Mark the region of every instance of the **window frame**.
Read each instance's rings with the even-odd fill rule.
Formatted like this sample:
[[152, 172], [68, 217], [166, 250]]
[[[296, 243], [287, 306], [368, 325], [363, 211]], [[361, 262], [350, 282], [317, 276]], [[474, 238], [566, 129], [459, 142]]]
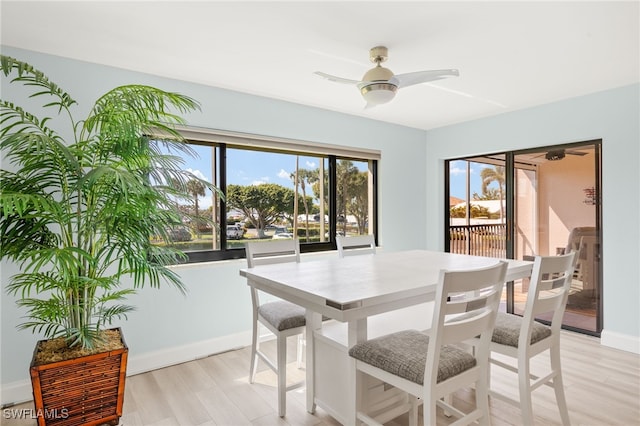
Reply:
[[[225, 195], [227, 191], [227, 167], [226, 152], [227, 148], [279, 153], [293, 155], [316, 156], [328, 159], [329, 189], [329, 241], [301, 244], [301, 253], [337, 250], [335, 235], [337, 231], [336, 174], [338, 160], [367, 161], [369, 165], [370, 181], [369, 199], [370, 213], [369, 224], [377, 242], [377, 218], [378, 214], [377, 179], [378, 162], [381, 158], [381, 151], [372, 149], [351, 147], [267, 136], [188, 126], [174, 126], [188, 144], [212, 147], [219, 150], [218, 154], [217, 175], [219, 180], [216, 185]], [[219, 232], [220, 248], [214, 250], [184, 251], [188, 258], [184, 263], [196, 263], [246, 258], [245, 248], [227, 248], [226, 232]], [[227, 229], [227, 214], [220, 214], [219, 221], [220, 229]], [[220, 212], [226, 212], [226, 201], [220, 199]], [[163, 132], [154, 132], [153, 137], [163, 138]]]

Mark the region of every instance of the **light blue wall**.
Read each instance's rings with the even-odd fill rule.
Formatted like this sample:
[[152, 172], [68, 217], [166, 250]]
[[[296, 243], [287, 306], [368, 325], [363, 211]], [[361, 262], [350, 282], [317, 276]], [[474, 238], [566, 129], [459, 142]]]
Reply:
[[[137, 83], [151, 85], [190, 96], [200, 102], [202, 111], [193, 113], [186, 117], [190, 125], [348, 146], [363, 147], [382, 150], [382, 159], [379, 164], [379, 241], [389, 250], [424, 247], [425, 224], [419, 218], [425, 217], [426, 204], [422, 195], [426, 190], [424, 131], [246, 94], [40, 54], [2, 46], [2, 53], [28, 62], [44, 72], [78, 101], [81, 110], [87, 111], [99, 95], [118, 85]], [[122, 326], [130, 349], [130, 361], [137, 356], [244, 332], [250, 331], [250, 299], [246, 283], [237, 273], [244, 261], [229, 261], [212, 264], [181, 266], [179, 271], [190, 293], [185, 297], [173, 289], [145, 289], [131, 299], [137, 309]], [[15, 300], [4, 291], [8, 277], [17, 272], [17, 266], [2, 262], [1, 341], [0, 383], [4, 386], [28, 378], [28, 367], [35, 341], [42, 337], [15, 330], [24, 313], [15, 307]], [[18, 100], [35, 113], [40, 102], [30, 103], [2, 78], [2, 99]], [[411, 193], [407, 189], [406, 182], [411, 182]], [[402, 215], [410, 212], [410, 219]], [[402, 232], [397, 231], [401, 221]]]
[[[428, 184], [426, 194], [427, 205], [442, 206], [444, 195], [444, 159], [556, 144], [602, 139], [602, 165], [603, 239], [602, 246], [604, 322], [603, 343], [624, 340], [637, 351], [640, 333], [640, 93], [640, 84], [629, 86], [515, 112], [428, 131], [426, 165]], [[444, 215], [442, 208], [426, 209], [427, 235], [427, 249], [443, 249], [442, 226]]]
[[[639, 85], [614, 90], [427, 132], [275, 100], [50, 56], [2, 46], [2, 53], [30, 62], [67, 90], [86, 111], [100, 94], [117, 85], [135, 83], [147, 84], [188, 95], [200, 101], [203, 109], [186, 117], [191, 125], [334, 144], [378, 149], [383, 152], [379, 168], [379, 239], [385, 250], [408, 248], [443, 249], [442, 227], [444, 202], [444, 180], [443, 159], [506, 150], [603, 138], [604, 276], [605, 330], [624, 341], [636, 343], [640, 335], [640, 251], [639, 247], [640, 175]], [[171, 289], [145, 289], [131, 299], [138, 308], [122, 326], [130, 349], [130, 364], [176, 348], [191, 348], [201, 342], [233, 335], [246, 336], [250, 326], [250, 299], [245, 283], [238, 275], [242, 260], [183, 266], [177, 268], [190, 291], [186, 297]], [[18, 271], [17, 266], [3, 262], [1, 272], [2, 286], [1, 299], [0, 382], [4, 391], [1, 403], [12, 402], [15, 395], [29, 395], [28, 366], [35, 341], [41, 337], [15, 330], [23, 314], [4, 290], [8, 277]], [[17, 92], [2, 79], [2, 98], [12, 99]], [[621, 340], [612, 340], [613, 347]]]

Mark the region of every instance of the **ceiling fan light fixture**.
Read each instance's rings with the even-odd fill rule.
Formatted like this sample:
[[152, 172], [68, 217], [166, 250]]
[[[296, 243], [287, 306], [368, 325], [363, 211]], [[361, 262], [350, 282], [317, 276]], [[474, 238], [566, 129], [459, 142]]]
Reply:
[[397, 90], [397, 86], [386, 82], [384, 83], [373, 83], [365, 86], [360, 89], [361, 93], [367, 104], [374, 105], [378, 105], [386, 103], [391, 101], [395, 96]]

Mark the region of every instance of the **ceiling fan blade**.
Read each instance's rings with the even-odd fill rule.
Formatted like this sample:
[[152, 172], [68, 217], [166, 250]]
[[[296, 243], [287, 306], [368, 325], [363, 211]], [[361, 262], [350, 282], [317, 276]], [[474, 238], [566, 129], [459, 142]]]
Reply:
[[323, 72], [322, 72], [317, 71], [313, 73], [330, 81], [344, 84], [355, 85], [356, 85], [362, 82], [356, 80], [348, 79], [331, 75]]
[[394, 84], [399, 88], [401, 88], [417, 84], [438, 80], [453, 76], [459, 76], [459, 71], [456, 69], [446, 69], [444, 70], [437, 70], [419, 71], [410, 73], [400, 74], [395, 76], [388, 81], [393, 84]]
[[572, 150], [565, 150], [565, 153], [571, 155], [582, 156], [587, 155], [587, 152], [578, 151]]

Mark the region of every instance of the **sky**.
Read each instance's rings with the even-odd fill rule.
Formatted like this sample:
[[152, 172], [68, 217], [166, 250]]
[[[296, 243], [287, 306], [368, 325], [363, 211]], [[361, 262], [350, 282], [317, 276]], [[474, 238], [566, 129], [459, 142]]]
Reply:
[[[277, 184], [292, 189], [294, 188], [293, 181], [290, 175], [296, 171], [296, 156], [268, 152], [233, 149], [227, 148], [227, 185], [233, 184], [242, 185], [255, 185], [267, 183]], [[188, 158], [185, 165], [187, 170], [208, 181], [212, 182], [211, 159], [212, 147], [192, 145], [198, 154], [198, 158]], [[321, 159], [317, 157], [299, 156], [298, 161], [298, 168], [312, 170], [319, 168]], [[211, 206], [212, 201], [210, 190], [199, 204], [201, 208], [205, 209]], [[366, 169], [366, 162], [354, 162], [361, 170]], [[307, 195], [312, 195], [312, 191], [308, 188]]]
[[[450, 164], [450, 195], [465, 200], [466, 196], [467, 168], [467, 161], [452, 161]], [[474, 192], [475, 193], [481, 194], [481, 169], [487, 167], [492, 167], [491, 165], [479, 163], [471, 162], [469, 170], [470, 182], [470, 196], [472, 197]], [[493, 187], [494, 183], [488, 186]]]
[[[252, 185], [267, 183], [275, 183], [293, 189], [293, 183], [290, 176], [295, 170], [295, 164], [296, 156], [254, 151], [227, 149], [227, 184]], [[212, 178], [211, 163], [211, 147], [192, 145], [198, 154], [198, 158], [188, 158], [185, 165], [187, 170], [204, 179], [211, 182]], [[458, 198], [465, 199], [467, 174], [466, 161], [452, 161], [451, 165], [450, 184], [450, 195]], [[482, 168], [491, 166], [478, 163], [471, 163], [470, 171], [471, 195], [475, 192], [481, 193], [481, 184], [480, 173]], [[300, 156], [298, 166], [302, 169], [318, 169], [320, 158]], [[205, 209], [211, 206], [211, 193], [209, 192], [200, 201], [201, 208]]]

